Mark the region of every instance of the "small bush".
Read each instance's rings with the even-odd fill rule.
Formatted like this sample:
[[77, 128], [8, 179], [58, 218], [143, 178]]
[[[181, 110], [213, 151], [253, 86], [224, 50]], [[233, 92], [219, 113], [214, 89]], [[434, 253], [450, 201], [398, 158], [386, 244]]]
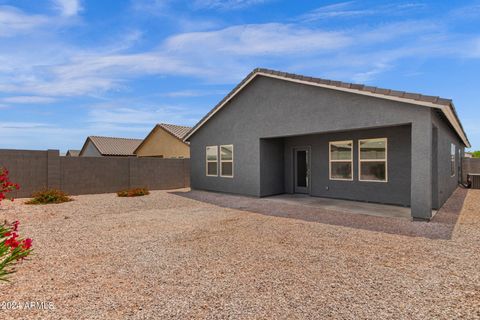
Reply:
[[57, 204], [72, 201], [73, 199], [69, 197], [66, 193], [60, 190], [52, 189], [45, 189], [32, 195], [33, 199], [30, 200], [25, 203], [28, 204]]
[[146, 188], [133, 188], [135, 189], [131, 189], [120, 191], [118, 191], [117, 194], [120, 197], [131, 197], [144, 196], [149, 194], [149, 190]]

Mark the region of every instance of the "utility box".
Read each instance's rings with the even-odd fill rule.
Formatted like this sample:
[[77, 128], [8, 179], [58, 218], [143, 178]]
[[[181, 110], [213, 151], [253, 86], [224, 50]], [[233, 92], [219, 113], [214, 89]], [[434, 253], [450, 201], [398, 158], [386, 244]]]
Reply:
[[480, 189], [480, 174], [468, 174], [467, 177], [468, 183], [470, 187], [470, 188], [475, 189]]

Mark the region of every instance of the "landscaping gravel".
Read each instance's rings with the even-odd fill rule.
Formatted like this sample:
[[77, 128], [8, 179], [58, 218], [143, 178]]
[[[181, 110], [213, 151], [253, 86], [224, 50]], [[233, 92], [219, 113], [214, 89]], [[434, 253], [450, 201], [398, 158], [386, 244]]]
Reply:
[[223, 195], [184, 189], [173, 191], [152, 191], [149, 196], [134, 198], [120, 198], [113, 194], [75, 196], [72, 202], [55, 205], [26, 206], [20, 198], [13, 203], [3, 202], [0, 208], [0, 219], [21, 220], [21, 233], [34, 238], [34, 254], [20, 265], [11, 283], [0, 283], [0, 303], [11, 301], [22, 303], [29, 301], [51, 303], [54, 309], [0, 310], [0, 319], [461, 319], [480, 319], [480, 190], [458, 190], [431, 222], [412, 222], [406, 219], [335, 213], [292, 206], [261, 199]]

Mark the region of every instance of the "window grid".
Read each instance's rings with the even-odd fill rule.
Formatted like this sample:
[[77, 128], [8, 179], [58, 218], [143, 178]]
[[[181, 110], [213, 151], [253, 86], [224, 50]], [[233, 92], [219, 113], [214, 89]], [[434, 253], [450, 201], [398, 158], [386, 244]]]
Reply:
[[[233, 178], [234, 174], [233, 162], [234, 158], [234, 150], [233, 145], [221, 145], [220, 148], [220, 176], [222, 177]], [[225, 160], [222, 158], [222, 154], [221, 151], [222, 147], [232, 148], [231, 149], [232, 154], [231, 159]], [[231, 163], [232, 167], [232, 174], [230, 175], [224, 175], [223, 172], [223, 168], [222, 163]]]
[[[206, 176], [210, 176], [214, 177], [218, 176], [218, 146], [207, 146], [206, 149]], [[215, 160], [209, 160], [208, 157], [208, 150], [210, 149], [215, 149]], [[216, 165], [216, 170], [215, 174], [209, 174], [209, 163], [215, 163]]]
[[[387, 162], [388, 156], [387, 157], [388, 151], [388, 139], [386, 138], [376, 138], [372, 139], [360, 139], [358, 142], [358, 175], [359, 181], [364, 182], [384, 182], [382, 183], [388, 182], [388, 160]], [[385, 151], [384, 158], [382, 159], [362, 159], [361, 146], [362, 142], [366, 142], [368, 141], [372, 142], [377, 141], [384, 141], [385, 143]], [[383, 180], [378, 180], [362, 179], [362, 163], [364, 162], [384, 162], [385, 164], [385, 179]]]
[[[329, 142], [329, 179], [331, 180], [348, 181], [353, 181], [353, 140], [348, 140], [344, 141], [333, 141]], [[332, 175], [332, 163], [350, 163], [350, 178], [333, 178]], [[335, 144], [345, 144], [350, 145], [350, 159], [332, 159], [332, 145], [334, 145]]]

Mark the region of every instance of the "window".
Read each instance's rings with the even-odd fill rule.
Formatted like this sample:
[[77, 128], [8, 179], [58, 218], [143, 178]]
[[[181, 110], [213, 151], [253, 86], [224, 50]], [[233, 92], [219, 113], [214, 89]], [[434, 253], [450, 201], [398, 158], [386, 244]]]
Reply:
[[352, 155], [353, 141], [336, 141], [329, 143], [329, 170], [330, 180], [353, 180], [353, 160]]
[[387, 182], [387, 138], [380, 138], [378, 139], [369, 139], [359, 140], [359, 181]]
[[456, 147], [452, 142], [451, 147], [451, 158], [450, 156], [451, 164], [451, 175], [452, 177], [455, 176], [455, 163], [456, 151]]
[[221, 177], [233, 177], [233, 145], [224, 145], [220, 146], [220, 173]]
[[209, 176], [218, 176], [218, 147], [216, 146], [207, 146], [206, 149], [206, 175]]

